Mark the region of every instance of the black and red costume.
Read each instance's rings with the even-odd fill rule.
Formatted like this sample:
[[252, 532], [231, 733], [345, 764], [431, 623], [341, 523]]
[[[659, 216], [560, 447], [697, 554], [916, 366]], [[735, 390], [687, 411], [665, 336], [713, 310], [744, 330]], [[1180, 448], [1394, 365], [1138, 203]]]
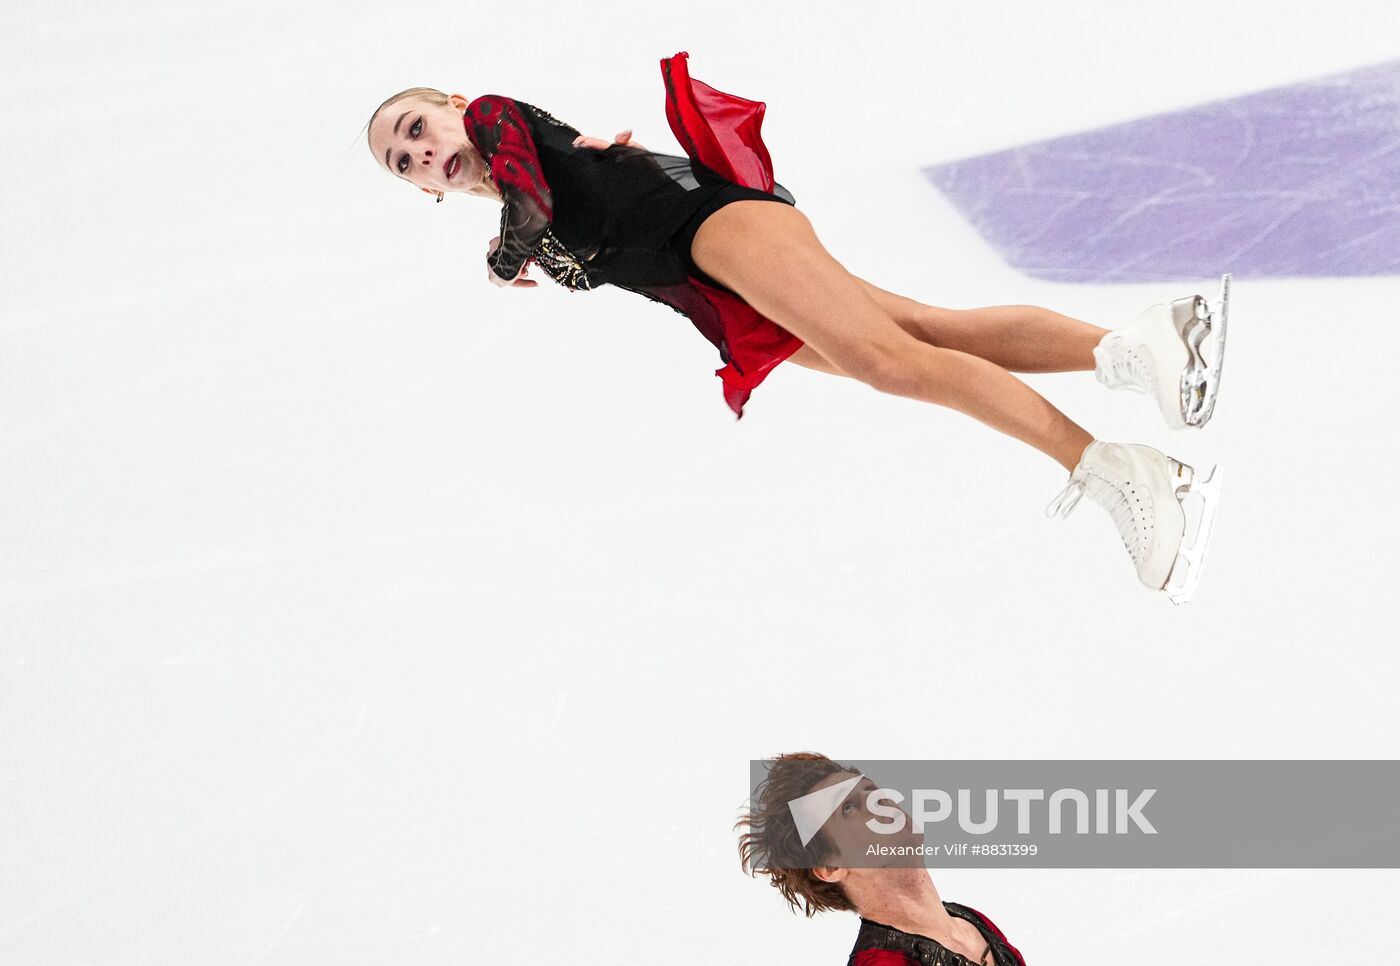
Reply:
[[558, 283], [576, 292], [609, 284], [642, 294], [685, 315], [719, 351], [725, 399], [738, 418], [750, 394], [769, 372], [802, 345], [799, 339], [749, 306], [742, 298], [700, 270], [690, 257], [690, 243], [707, 215], [731, 201], [753, 199], [795, 204], [794, 196], [773, 179], [771, 160], [759, 134], [766, 105], [718, 91], [689, 76], [686, 52], [661, 60], [668, 122], [689, 157], [662, 154], [629, 145], [614, 144], [604, 151], [572, 145], [580, 132], [533, 105], [501, 95], [483, 95], [470, 102], [463, 120], [467, 135], [486, 162], [503, 199], [499, 247], [487, 259], [492, 272], [511, 280], [532, 260]]
[[[931, 938], [903, 931], [862, 917], [860, 930], [846, 966], [984, 966], [977, 962], [951, 950]], [[985, 966], [1025, 966], [1025, 961], [1020, 952], [1007, 941], [1005, 935], [984, 914], [961, 904], [945, 901], [943, 905], [948, 913], [973, 923], [987, 942], [991, 955], [984, 958]]]

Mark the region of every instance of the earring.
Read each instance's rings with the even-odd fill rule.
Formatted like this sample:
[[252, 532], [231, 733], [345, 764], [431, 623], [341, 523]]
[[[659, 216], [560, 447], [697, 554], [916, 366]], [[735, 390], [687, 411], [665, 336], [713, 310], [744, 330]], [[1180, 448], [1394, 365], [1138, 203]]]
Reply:
[[444, 193], [423, 187], [419, 189], [426, 193], [436, 195], [436, 202], [441, 203], [444, 199]]

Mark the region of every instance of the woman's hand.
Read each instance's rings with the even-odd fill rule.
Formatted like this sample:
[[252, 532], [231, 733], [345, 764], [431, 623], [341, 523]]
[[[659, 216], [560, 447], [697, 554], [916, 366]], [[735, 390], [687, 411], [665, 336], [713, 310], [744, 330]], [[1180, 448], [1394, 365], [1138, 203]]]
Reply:
[[[573, 146], [605, 150], [612, 145], [601, 139], [581, 135], [573, 141]], [[631, 141], [632, 129], [627, 129], [615, 136], [614, 144], [629, 144], [642, 150], [646, 150], [641, 144]]]
[[[517, 277], [512, 280], [503, 279], [488, 264], [487, 269], [488, 280], [499, 287], [536, 287], [539, 282], [527, 278], [530, 260], [527, 260]], [[488, 257], [498, 249], [501, 241], [500, 236], [495, 236], [488, 245]]]

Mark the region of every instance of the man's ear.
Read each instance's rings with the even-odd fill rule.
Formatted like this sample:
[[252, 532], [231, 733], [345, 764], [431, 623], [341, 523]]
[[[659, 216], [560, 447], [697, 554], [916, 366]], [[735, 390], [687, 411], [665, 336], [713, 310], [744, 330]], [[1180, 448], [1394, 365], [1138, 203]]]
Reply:
[[811, 871], [814, 876], [823, 882], [832, 883], [838, 883], [846, 877], [848, 870], [843, 868], [831, 867], [814, 867]]

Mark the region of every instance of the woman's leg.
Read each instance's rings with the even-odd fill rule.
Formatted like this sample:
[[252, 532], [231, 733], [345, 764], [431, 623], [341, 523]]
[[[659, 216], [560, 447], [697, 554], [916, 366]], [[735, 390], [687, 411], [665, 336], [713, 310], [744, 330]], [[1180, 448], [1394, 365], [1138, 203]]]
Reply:
[[[1034, 373], [1091, 371], [1096, 367], [1092, 351], [1108, 330], [1068, 317], [1049, 309], [1031, 305], [1010, 305], [965, 309], [951, 309], [928, 305], [879, 288], [858, 276], [853, 276], [894, 321], [909, 334], [928, 344], [969, 353], [992, 362], [1012, 372]], [[845, 374], [806, 345], [788, 360], [809, 368], [840, 375]]]
[[786, 360], [787, 362], [833, 375], [848, 376], [847, 374], [818, 353], [812, 346], [804, 344]]
[[950, 309], [927, 305], [880, 288], [856, 276], [863, 288], [901, 327], [923, 342], [976, 355], [1013, 372], [1044, 373], [1094, 370], [1092, 351], [1108, 330], [1035, 305], [1008, 305], [966, 309]]
[[823, 248], [806, 216], [793, 206], [744, 199], [727, 205], [707, 217], [692, 241], [691, 257], [702, 270], [738, 294], [759, 312], [794, 334], [837, 370], [885, 392], [931, 402], [961, 411], [1044, 452], [1068, 470], [1073, 470], [1093, 437], [1005, 369], [974, 354], [921, 342], [898, 324], [857, 279]]

